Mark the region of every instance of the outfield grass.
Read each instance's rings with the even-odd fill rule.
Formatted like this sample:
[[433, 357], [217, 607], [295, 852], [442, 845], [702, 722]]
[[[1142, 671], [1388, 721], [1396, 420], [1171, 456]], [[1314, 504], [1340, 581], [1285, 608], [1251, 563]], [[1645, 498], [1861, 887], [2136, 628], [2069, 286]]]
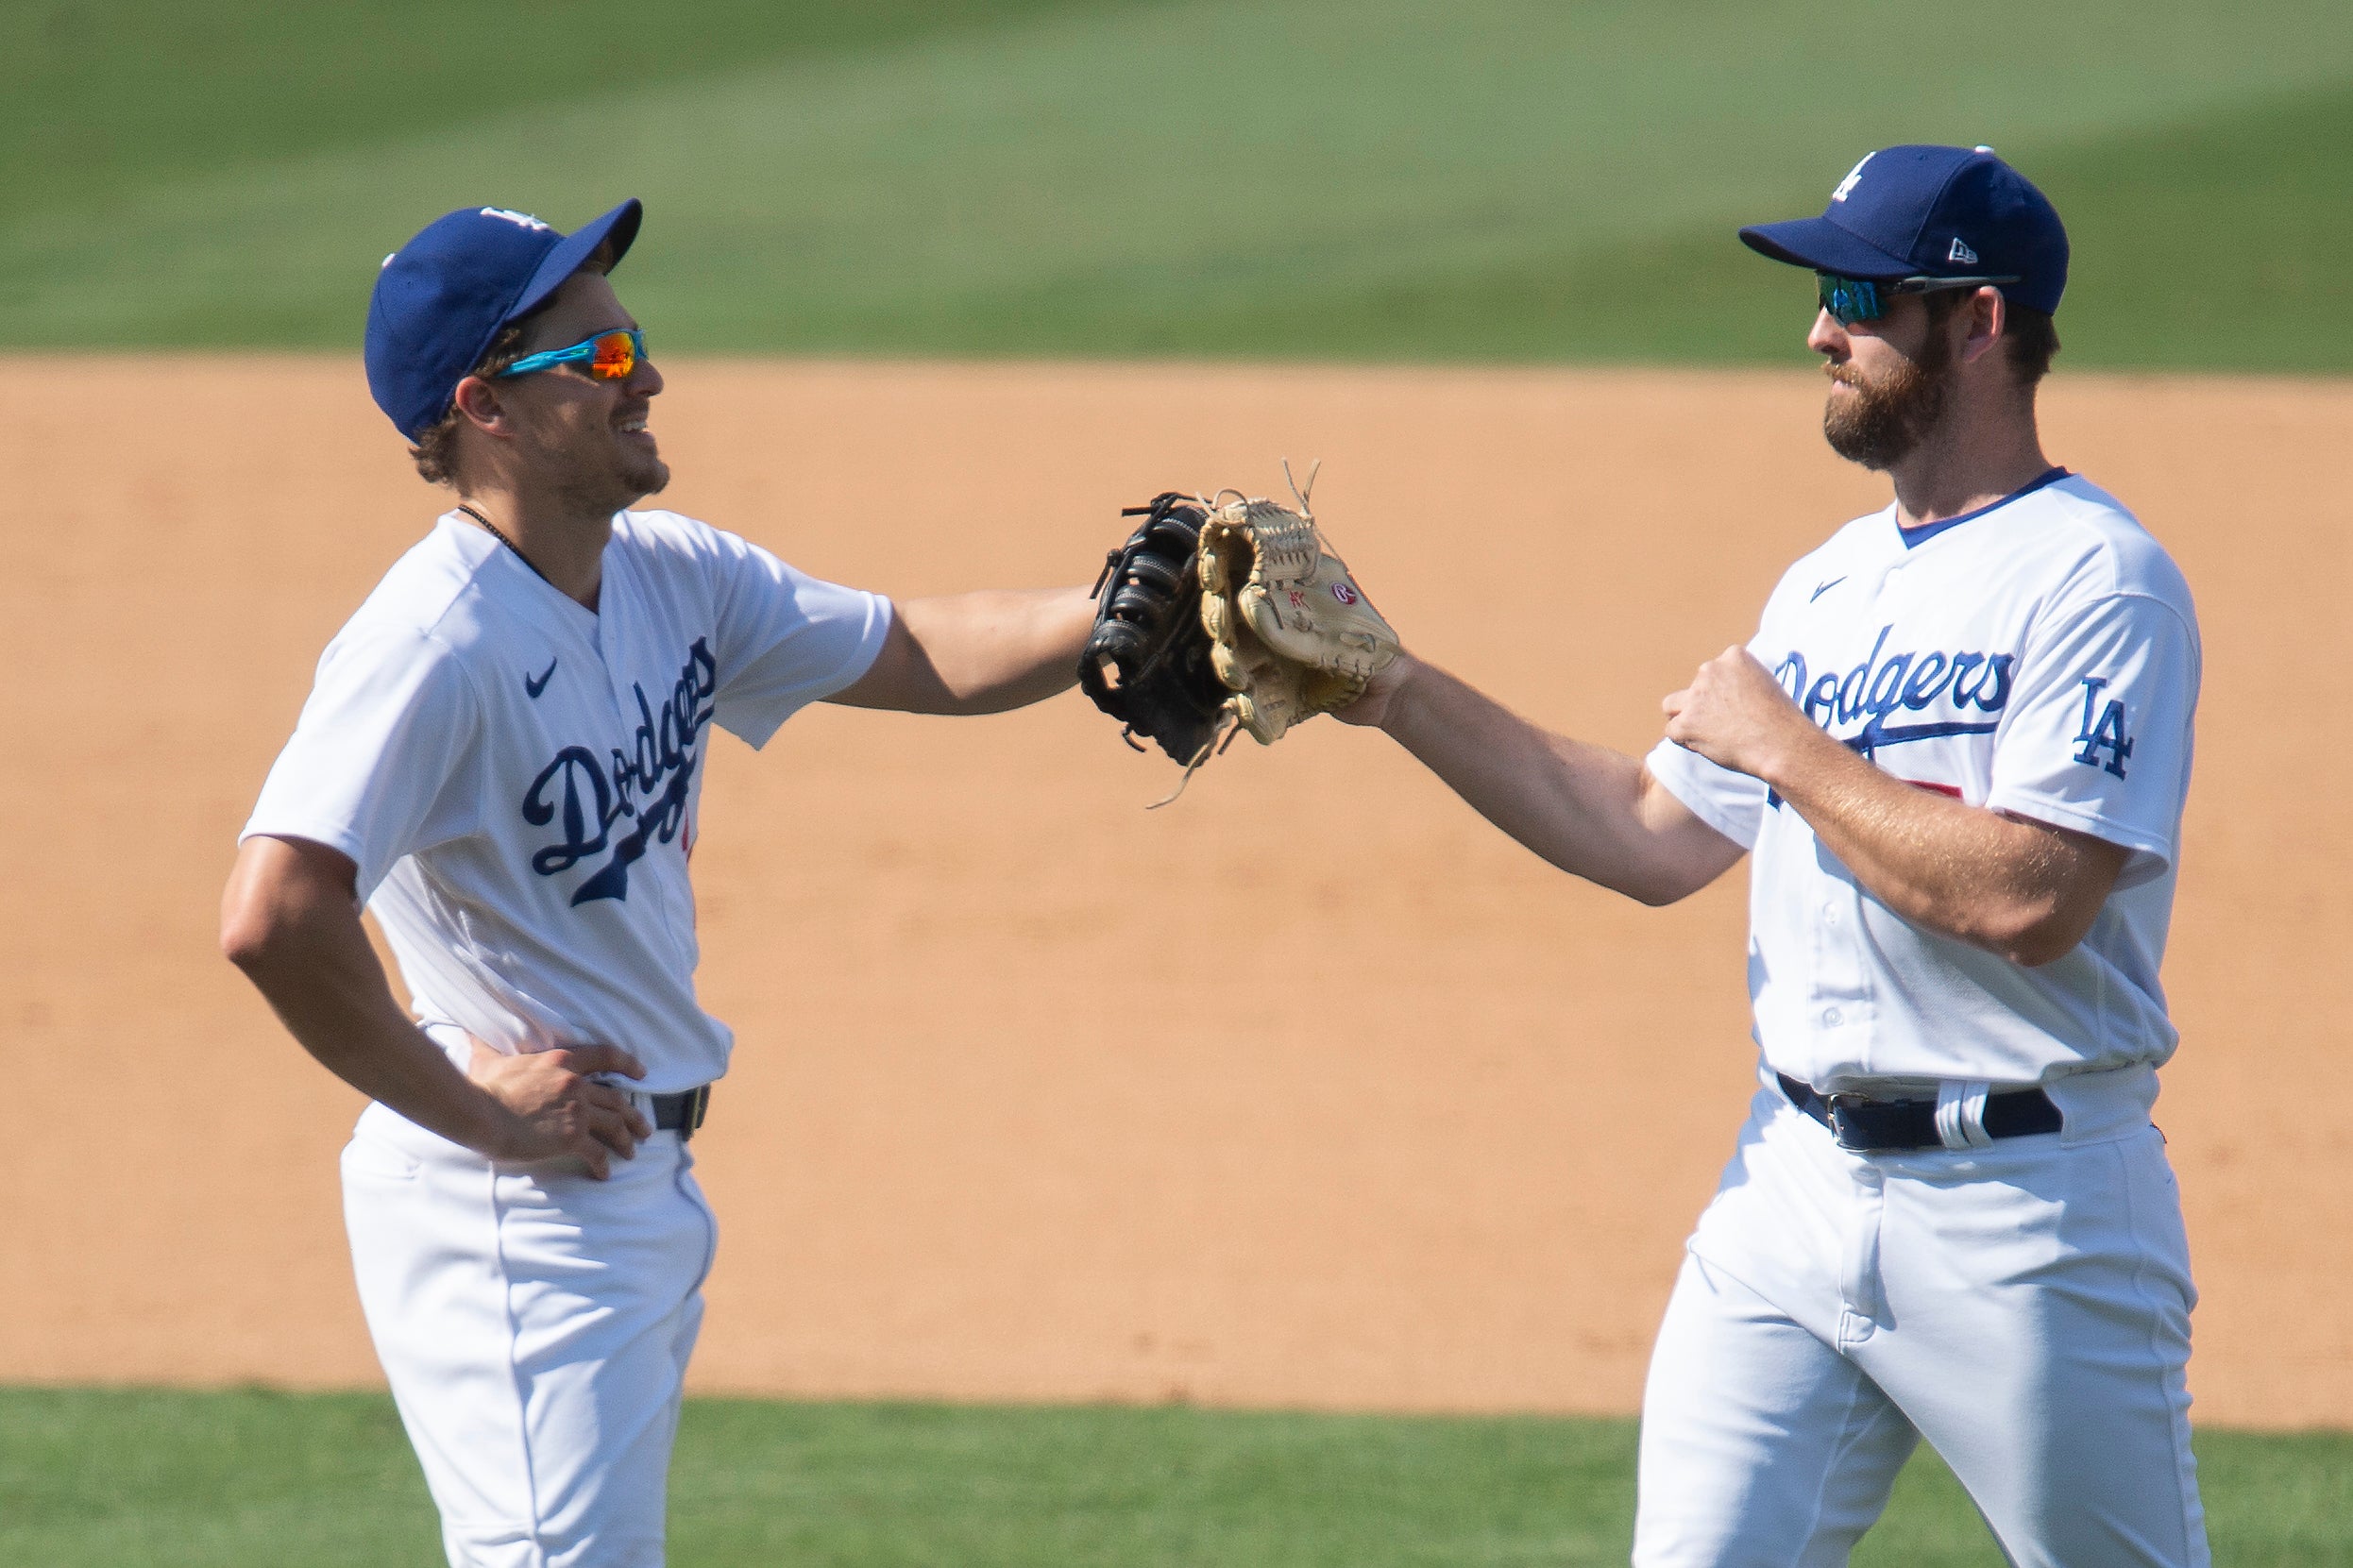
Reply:
[[375, 262], [425, 219], [465, 201], [500, 201], [570, 224], [634, 192], [653, 215], [624, 291], [663, 344], [708, 350], [1530, 360], [1790, 361], [1807, 315], [1807, 279], [1738, 248], [1737, 221], [1811, 211], [1861, 149], [1893, 140], [1991, 141], [2052, 190], [2076, 235], [2079, 286], [2062, 317], [2070, 363], [2338, 371], [2353, 364], [2353, 8], [2337, 0], [1989, 0], [1939, 25], [1895, 0], [1690, 0], [1673, 7], [1552, 0], [872, 0], [855, 7], [688, 0], [652, 9], [593, 0], [513, 5], [42, 0], [0, 10], [12, 90], [0, 97], [0, 151], [13, 180], [0, 232], [0, 346], [351, 346]]
[[[700, 1400], [688, 1404], [672, 1482], [672, 1560], [683, 1568], [791, 1564], [798, 1568], [1370, 1568], [1623, 1562], [1631, 1526], [1634, 1427], [1628, 1421], [1545, 1418], [1428, 1418], [1217, 1412], [1180, 1408], [973, 1408]], [[376, 1395], [0, 1390], [0, 1560], [63, 1568], [169, 1563], [184, 1568], [415, 1565], [439, 1560], [431, 1509], [388, 1400]], [[2207, 1431], [2198, 1443], [2217, 1562], [2243, 1568], [2323, 1568], [2353, 1562], [2353, 1434], [2261, 1435]], [[1948, 1472], [1926, 1455], [1906, 1470], [1888, 1513], [1854, 1560], [1865, 1568], [1998, 1568], [2000, 1559]]]

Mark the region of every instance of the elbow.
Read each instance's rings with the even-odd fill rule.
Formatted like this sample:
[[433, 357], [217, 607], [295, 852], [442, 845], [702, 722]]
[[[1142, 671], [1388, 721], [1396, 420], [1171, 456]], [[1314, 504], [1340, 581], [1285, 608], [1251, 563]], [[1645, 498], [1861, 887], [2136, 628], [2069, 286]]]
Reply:
[[1630, 876], [1615, 884], [1617, 890], [1649, 908], [1663, 908], [1680, 902], [1705, 886], [1714, 877], [1676, 868], [1651, 870], [1646, 873]]
[[281, 940], [281, 936], [273, 923], [257, 912], [233, 908], [224, 911], [219, 935], [219, 945], [223, 957], [250, 977], [267, 968]]
[[2023, 968], [2041, 968], [2063, 958], [2081, 943], [2091, 925], [2091, 917], [2063, 905], [2037, 903], [2008, 911], [1973, 935], [1975, 943]]
[[271, 974], [298, 973], [316, 962], [321, 933], [339, 920], [357, 921], [351, 862], [338, 851], [304, 841], [265, 836], [254, 836], [244, 845], [222, 898], [217, 941], [223, 956], [259, 985]]
[[279, 900], [253, 897], [240, 897], [233, 894], [224, 902], [218, 937], [221, 955], [259, 985], [265, 974], [282, 967], [289, 953], [300, 937], [299, 909]]
[[1658, 852], [1654, 846], [1639, 846], [1645, 851], [1622, 855], [1601, 865], [1573, 865], [1566, 855], [1553, 862], [1652, 909], [1675, 904], [1712, 885], [1737, 857], [1737, 851], [1710, 830], [1707, 834], [1708, 842], [1686, 851]]

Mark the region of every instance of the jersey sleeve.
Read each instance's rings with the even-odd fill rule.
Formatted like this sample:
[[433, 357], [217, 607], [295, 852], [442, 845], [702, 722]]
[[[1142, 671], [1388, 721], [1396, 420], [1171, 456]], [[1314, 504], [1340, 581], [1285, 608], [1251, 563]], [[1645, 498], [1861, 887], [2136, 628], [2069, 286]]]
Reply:
[[1769, 792], [1761, 780], [1723, 767], [1671, 740], [1662, 739], [1646, 757], [1645, 766], [1658, 783], [1710, 827], [1745, 849], [1754, 849]]
[[[1644, 759], [1647, 770], [1671, 795], [1719, 834], [1748, 851], [1755, 847], [1769, 798], [1769, 787], [1760, 780], [1719, 766], [1671, 740], [1662, 739]], [[1751, 652], [1770, 666], [1781, 655], [1769, 649], [1794, 584], [1805, 578], [1818, 558], [1810, 555], [1790, 565], [1769, 598], [1756, 633], [1748, 644]]]
[[861, 677], [878, 657], [890, 624], [891, 605], [886, 597], [821, 581], [798, 570], [755, 544], [719, 532], [719, 612], [715, 720], [757, 749], [799, 708], [836, 694]]
[[327, 649], [295, 732], [274, 765], [239, 840], [262, 835], [310, 840], [336, 850], [355, 863], [357, 895], [364, 902], [398, 859], [474, 830], [478, 802], [462, 776], [462, 764], [480, 729], [480, 707], [473, 686], [452, 649], [408, 627], [342, 634]]
[[1988, 806], [2099, 837], [2132, 851], [2118, 885], [2127, 887], [2158, 876], [2173, 864], [2191, 767], [2193, 717], [2200, 679], [2200, 652], [2192, 626], [2178, 608], [2156, 597], [2120, 592], [2062, 609], [2031, 634], [2019, 663], [2018, 688], [1997, 734]]

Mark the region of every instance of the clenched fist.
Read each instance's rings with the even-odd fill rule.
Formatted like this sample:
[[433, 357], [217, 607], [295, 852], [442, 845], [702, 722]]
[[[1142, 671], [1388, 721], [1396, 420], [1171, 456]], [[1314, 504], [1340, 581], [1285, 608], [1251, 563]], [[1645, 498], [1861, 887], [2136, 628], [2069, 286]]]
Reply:
[[1799, 709], [1769, 669], [1744, 647], [1736, 645], [1701, 666], [1689, 686], [1664, 699], [1667, 737], [1718, 765], [1777, 785], [1783, 782], [1792, 762], [1810, 746], [1819, 746], [1827, 738]]

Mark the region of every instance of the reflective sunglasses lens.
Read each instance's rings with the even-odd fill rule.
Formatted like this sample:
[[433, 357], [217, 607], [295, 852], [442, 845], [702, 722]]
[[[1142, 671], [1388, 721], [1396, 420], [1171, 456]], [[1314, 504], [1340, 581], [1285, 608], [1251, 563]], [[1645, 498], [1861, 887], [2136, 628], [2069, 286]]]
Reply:
[[613, 331], [595, 340], [593, 356], [589, 368], [598, 379], [618, 379], [628, 377], [635, 369], [637, 355], [636, 346], [630, 333]]
[[1843, 328], [1878, 319], [1883, 312], [1876, 284], [1871, 280], [1851, 278], [1826, 274], [1818, 274], [1820, 298], [1822, 306]]

